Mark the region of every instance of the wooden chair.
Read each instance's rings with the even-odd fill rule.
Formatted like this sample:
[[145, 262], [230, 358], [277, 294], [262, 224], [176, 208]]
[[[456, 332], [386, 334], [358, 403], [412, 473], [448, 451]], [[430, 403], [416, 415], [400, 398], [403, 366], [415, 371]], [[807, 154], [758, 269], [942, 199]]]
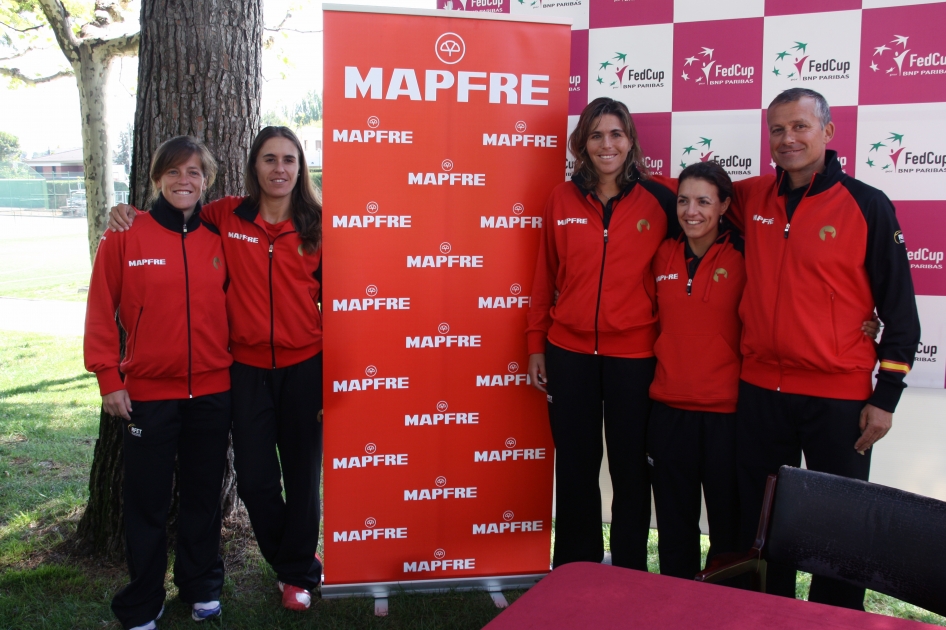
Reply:
[[946, 503], [885, 486], [823, 473], [783, 466], [777, 474], [768, 477], [755, 543], [747, 554], [721, 554], [702, 572], [696, 576], [696, 581], [713, 582], [749, 573], [755, 590], [765, 592], [766, 565], [769, 561], [883, 593], [942, 615], [946, 615]]

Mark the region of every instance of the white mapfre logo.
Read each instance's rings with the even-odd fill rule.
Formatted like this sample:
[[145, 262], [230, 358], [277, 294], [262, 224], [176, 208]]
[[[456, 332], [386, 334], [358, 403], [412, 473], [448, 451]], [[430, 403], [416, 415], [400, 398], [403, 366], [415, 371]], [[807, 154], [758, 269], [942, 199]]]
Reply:
[[437, 38], [435, 45], [435, 54], [439, 60], [446, 64], [451, 65], [458, 63], [464, 57], [466, 48], [464, 40], [458, 35], [454, 33], [448, 32]]

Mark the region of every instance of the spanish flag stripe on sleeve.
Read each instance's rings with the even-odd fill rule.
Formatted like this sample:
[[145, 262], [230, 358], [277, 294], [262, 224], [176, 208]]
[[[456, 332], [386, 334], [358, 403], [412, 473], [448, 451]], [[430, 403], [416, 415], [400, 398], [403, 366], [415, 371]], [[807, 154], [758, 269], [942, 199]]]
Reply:
[[901, 372], [907, 375], [910, 371], [910, 367], [908, 364], [904, 363], [887, 360], [883, 360], [880, 364], [880, 370], [886, 370], [896, 372]]

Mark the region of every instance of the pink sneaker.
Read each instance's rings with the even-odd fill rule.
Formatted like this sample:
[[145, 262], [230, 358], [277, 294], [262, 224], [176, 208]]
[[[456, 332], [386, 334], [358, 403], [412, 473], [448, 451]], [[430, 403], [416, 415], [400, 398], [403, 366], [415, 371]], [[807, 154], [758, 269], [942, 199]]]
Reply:
[[278, 585], [279, 590], [283, 593], [282, 600], [283, 607], [290, 610], [301, 611], [307, 610], [311, 604], [311, 595], [309, 591], [280, 581]]

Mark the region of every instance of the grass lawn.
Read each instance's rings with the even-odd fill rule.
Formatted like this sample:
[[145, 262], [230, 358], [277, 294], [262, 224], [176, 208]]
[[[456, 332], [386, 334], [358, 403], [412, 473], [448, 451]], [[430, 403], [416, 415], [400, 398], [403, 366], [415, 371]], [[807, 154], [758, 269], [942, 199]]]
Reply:
[[[87, 494], [87, 477], [98, 429], [99, 398], [94, 378], [85, 372], [81, 358], [81, 339], [2, 331], [0, 339], [0, 417], [0, 630], [98, 628], [119, 629], [108, 606], [112, 595], [127, 579], [125, 567], [69, 555], [62, 544], [73, 532]], [[259, 629], [290, 628], [480, 628], [499, 613], [487, 594], [479, 592], [432, 595], [400, 594], [390, 600], [390, 615], [385, 618], [373, 617], [373, 600], [363, 598], [318, 600], [307, 614], [291, 613], [280, 608], [275, 576], [259, 554], [250, 531], [243, 529], [225, 531], [223, 551], [228, 570], [223, 596], [225, 614], [222, 623], [210, 627]], [[869, 591], [866, 608], [872, 611], [946, 626], [946, 619]], [[168, 579], [168, 603], [160, 628], [194, 628], [187, 607], [177, 599], [176, 589]], [[656, 533], [650, 533], [650, 571], [657, 571]], [[802, 573], [798, 583], [799, 597], [807, 594], [809, 577]], [[512, 592], [506, 594], [510, 603], [522, 593]], [[607, 525], [603, 527], [606, 540], [610, 532]]]
[[85, 218], [40, 217], [0, 215], [0, 297], [6, 297], [85, 302], [88, 294], [83, 289], [88, 286], [91, 273], [91, 263], [89, 258]]

